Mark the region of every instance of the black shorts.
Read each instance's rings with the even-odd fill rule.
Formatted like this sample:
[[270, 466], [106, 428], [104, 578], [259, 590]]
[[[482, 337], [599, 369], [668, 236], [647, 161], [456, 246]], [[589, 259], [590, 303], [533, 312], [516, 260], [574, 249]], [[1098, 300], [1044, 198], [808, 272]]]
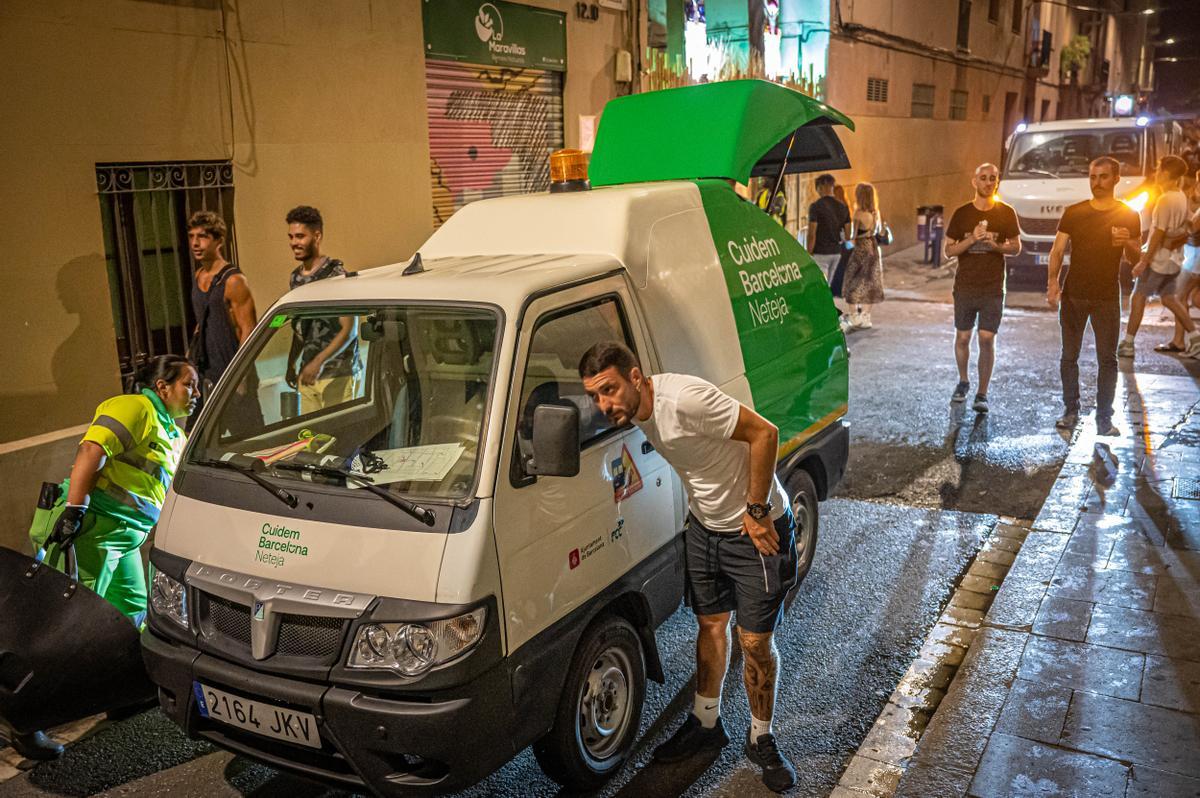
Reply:
[[995, 333], [998, 331], [1003, 315], [1005, 299], [1003, 295], [995, 296], [962, 296], [954, 294], [954, 307], [955, 329], [962, 331], [970, 331], [975, 327], [977, 316], [979, 330]]
[[771, 632], [782, 621], [785, 597], [798, 580], [798, 561], [795, 543], [795, 519], [790, 509], [773, 523], [780, 538], [778, 555], [764, 556], [757, 549], [749, 536], [738, 533], [719, 533], [708, 530], [689, 514], [685, 532], [685, 555], [689, 604], [698, 615], [710, 615], [736, 611], [736, 623], [743, 630], [760, 633]]

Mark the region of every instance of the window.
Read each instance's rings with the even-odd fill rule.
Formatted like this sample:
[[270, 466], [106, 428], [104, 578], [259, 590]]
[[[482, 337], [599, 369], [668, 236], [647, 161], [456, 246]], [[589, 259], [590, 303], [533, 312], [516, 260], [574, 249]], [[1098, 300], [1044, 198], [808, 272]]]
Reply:
[[918, 84], [914, 83], [912, 91], [911, 116], [915, 118], [933, 118], [933, 113], [935, 90], [935, 86], [928, 84]]
[[1040, 121], [1047, 121], [1050, 116], [1051, 100], [1047, 99], [1042, 99], [1039, 120]]
[[174, 162], [150, 164], [97, 164], [96, 175], [120, 373], [128, 387], [136, 369], [154, 355], [186, 353], [195, 320], [190, 301], [192, 262], [187, 243], [187, 218], [196, 210], [211, 210], [223, 216], [229, 231], [223, 253], [229, 262], [237, 263], [233, 217], [233, 170], [230, 161], [211, 162]]
[[950, 95], [950, 110], [949, 117], [953, 120], [965, 120], [967, 117], [968, 92], [959, 90], [951, 90]]
[[969, 40], [971, 5], [971, 0], [959, 0], [957, 35], [957, 48], [964, 50], [969, 50]]
[[988, 21], [992, 23], [999, 23], [1000, 13], [1001, 0], [989, 0], [988, 7]]
[[871, 102], [886, 103], [888, 99], [888, 92], [889, 80], [880, 78], [868, 78], [867, 85], [867, 100]]
[[984, 94], [982, 97], [982, 101], [981, 108], [982, 112], [985, 117], [989, 114], [990, 110], [990, 95]]
[[1120, 161], [1122, 177], [1144, 174], [1142, 155], [1143, 130], [1125, 127], [1090, 130], [1077, 129], [1071, 130], [1021, 133], [1015, 137], [1006, 162], [1003, 178], [1019, 179], [1033, 177], [1086, 178], [1090, 161], [1102, 155], [1108, 155]]
[[616, 296], [607, 296], [589, 303], [551, 312], [538, 321], [532, 336], [521, 389], [517, 430], [519, 448], [528, 455], [530, 451], [535, 407], [544, 404], [574, 405], [580, 412], [580, 442], [582, 450], [612, 429], [612, 423], [595, 406], [586, 393], [578, 373], [578, 364], [584, 353], [594, 344], [601, 341], [620, 341], [635, 350]]
[[1011, 27], [1013, 33], [1020, 34], [1023, 27], [1023, 7], [1022, 0], [1012, 0]]

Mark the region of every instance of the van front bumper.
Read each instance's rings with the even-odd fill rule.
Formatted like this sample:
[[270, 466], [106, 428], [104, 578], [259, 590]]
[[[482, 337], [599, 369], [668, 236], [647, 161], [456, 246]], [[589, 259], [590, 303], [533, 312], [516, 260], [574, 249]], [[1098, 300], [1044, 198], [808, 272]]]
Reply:
[[[167, 640], [148, 630], [143, 635], [143, 654], [150, 677], [159, 687], [159, 701], [164, 712], [193, 738], [204, 738], [219, 746], [280, 768], [354, 789], [368, 788], [380, 795], [440, 794], [461, 790], [479, 781], [514, 756], [510, 726], [514, 717], [509, 680], [502, 661], [461, 687], [422, 694], [367, 693], [362, 690], [314, 683], [257, 672]], [[265, 737], [200, 716], [192, 687], [196, 680], [236, 695], [314, 714], [323, 748], [311, 748]]]

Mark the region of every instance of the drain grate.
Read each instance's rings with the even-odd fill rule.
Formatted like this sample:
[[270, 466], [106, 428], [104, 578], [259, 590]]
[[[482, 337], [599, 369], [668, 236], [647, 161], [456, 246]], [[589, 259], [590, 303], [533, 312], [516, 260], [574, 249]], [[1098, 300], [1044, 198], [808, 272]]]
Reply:
[[1173, 492], [1173, 497], [1179, 499], [1200, 500], [1200, 480], [1180, 477], [1176, 477]]

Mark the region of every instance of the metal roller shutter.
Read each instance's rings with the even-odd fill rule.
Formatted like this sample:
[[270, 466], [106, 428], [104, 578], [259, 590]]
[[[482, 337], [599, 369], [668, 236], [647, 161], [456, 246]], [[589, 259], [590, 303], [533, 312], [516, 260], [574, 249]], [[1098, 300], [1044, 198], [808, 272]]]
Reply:
[[457, 208], [479, 199], [547, 190], [549, 179], [549, 154], [563, 145], [562, 73], [530, 69], [504, 69], [442, 61], [426, 60], [426, 73], [434, 217], [434, 227], [440, 226]]

